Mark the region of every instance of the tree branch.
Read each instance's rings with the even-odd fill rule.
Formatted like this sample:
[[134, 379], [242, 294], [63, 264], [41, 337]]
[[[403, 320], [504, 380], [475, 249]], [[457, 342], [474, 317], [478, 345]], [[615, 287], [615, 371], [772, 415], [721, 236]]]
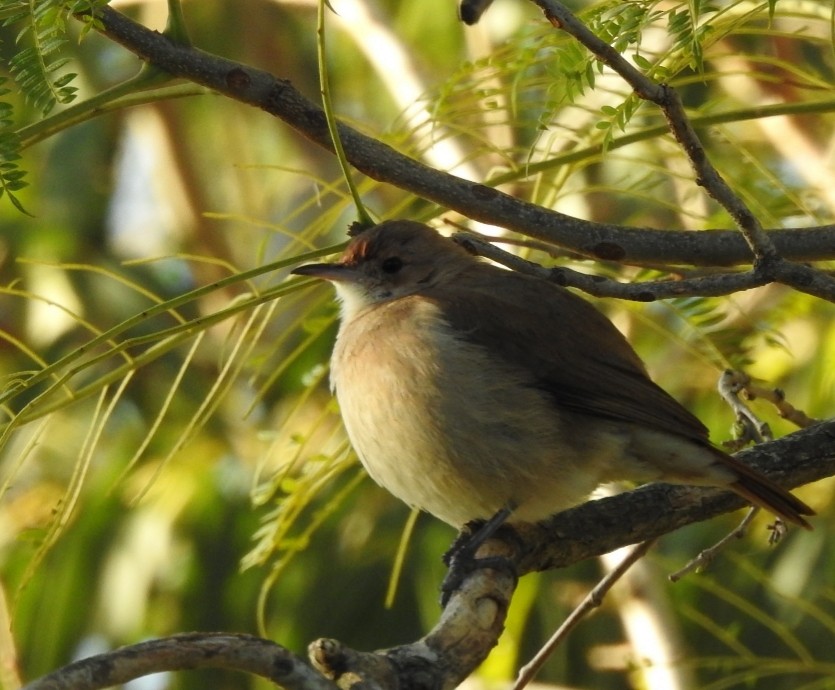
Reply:
[[703, 296], [716, 296], [730, 294], [766, 285], [769, 281], [755, 271], [722, 272], [711, 275], [675, 280], [648, 281], [636, 283], [624, 283], [601, 276], [587, 274], [564, 267], [548, 268], [501, 249], [484, 237], [468, 232], [460, 232], [453, 236], [453, 240], [466, 247], [473, 253], [490, 259], [516, 271], [535, 276], [562, 286], [577, 288], [591, 295], [599, 297], [610, 297], [645, 302], [696, 294]]
[[614, 70], [634, 91], [641, 98], [657, 105], [665, 116], [671, 131], [687, 156], [696, 175], [696, 181], [733, 217], [755, 257], [759, 259], [776, 256], [776, 251], [770, 239], [764, 234], [759, 222], [742, 201], [727, 184], [709, 160], [699, 139], [684, 111], [683, 104], [674, 88], [654, 81], [637, 69], [609, 44], [599, 38], [564, 5], [556, 0], [534, 0], [554, 26], [573, 36], [600, 60]]
[[226, 633], [188, 633], [140, 643], [77, 661], [24, 686], [24, 690], [95, 690], [121, 684], [153, 673], [202, 668], [221, 668], [242, 671], [263, 677], [289, 690], [335, 690], [334, 685], [314, 670], [305, 662], [273, 642], [249, 635]]
[[[744, 506], [744, 500], [731, 492], [710, 488], [654, 483], [624, 494], [588, 502], [545, 521], [518, 530], [527, 547], [520, 559], [520, 573], [563, 567], [608, 552], [629, 544], [656, 538], [690, 524], [706, 520]], [[835, 420], [829, 420], [771, 442], [762, 444], [738, 453], [735, 457], [765, 474], [782, 486], [793, 487], [835, 475]]]
[[[359, 170], [374, 179], [391, 184], [476, 220], [497, 225], [565, 248], [591, 258], [637, 263], [677, 264], [703, 266], [727, 266], [749, 264], [752, 259], [751, 251], [739, 233], [731, 231], [696, 232], [645, 229], [595, 223], [574, 218], [518, 199], [492, 188], [433, 169], [396, 151], [390, 147], [347, 126], [340, 125], [339, 130], [349, 161]], [[206, 86], [235, 100], [260, 108], [282, 120], [308, 139], [331, 151], [332, 147], [322, 110], [299, 92], [287, 81], [260, 70], [174, 42], [162, 34], [149, 30], [109, 7], [96, 10], [97, 25], [102, 33], [151, 64], [175, 76]], [[835, 258], [835, 226], [828, 225], [808, 229], [772, 230], [767, 233], [780, 255], [795, 261], [816, 261]]]
[[703, 187], [734, 219], [755, 260], [754, 274], [769, 282], [781, 282], [796, 289], [835, 302], [835, 279], [816, 269], [790, 262], [783, 258], [769, 235], [765, 233], [758, 219], [725, 181], [711, 162], [685, 112], [679, 95], [673, 87], [655, 82], [637, 69], [610, 45], [598, 37], [564, 5], [556, 0], [534, 0], [552, 24], [571, 35], [631, 86], [639, 97], [655, 104], [661, 109], [672, 133], [686, 155], [696, 176], [696, 183]]
[[[26, 686], [27, 690], [95, 690], [156, 671], [206, 667], [238, 669], [264, 676], [290, 690], [333, 690], [332, 682], [344, 690], [375, 689], [452, 690], [483, 661], [499, 639], [516, 580], [505, 572], [477, 568], [453, 594], [436, 627], [417, 642], [377, 652], [354, 651], [336, 640], [324, 639], [310, 644], [309, 653], [314, 666], [325, 677], [320, 677], [302, 661], [274, 643], [244, 635], [182, 635], [141, 644], [71, 664]], [[478, 557], [502, 556], [514, 560], [520, 574], [560, 568], [633, 544], [655, 539], [682, 527], [740, 508], [745, 502], [730, 491], [653, 483], [627, 493], [588, 502], [541, 523], [517, 526], [512, 539], [493, 538], [481, 547]], [[835, 421], [828, 421], [742, 452], [736, 456], [781, 484], [790, 488], [835, 475]]]

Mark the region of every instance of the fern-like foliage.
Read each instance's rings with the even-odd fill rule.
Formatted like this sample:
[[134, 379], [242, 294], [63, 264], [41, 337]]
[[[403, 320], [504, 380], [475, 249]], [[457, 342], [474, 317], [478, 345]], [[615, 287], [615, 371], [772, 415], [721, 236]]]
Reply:
[[[17, 37], [18, 44], [26, 41], [31, 44], [22, 48], [9, 60], [9, 67], [20, 92], [45, 117], [56, 105], [70, 103], [75, 97], [77, 89], [70, 84], [77, 74], [70, 72], [60, 73], [70, 60], [58, 55], [65, 45], [68, 21], [73, 14], [85, 17], [81, 38], [94, 26], [94, 8], [106, 4], [106, 0], [78, 0], [71, 2], [56, 0], [7, 0], [0, 9], [0, 26], [22, 25]], [[16, 194], [28, 184], [25, 180], [26, 171], [20, 168], [21, 147], [20, 139], [14, 130], [13, 105], [0, 100], [0, 197], [5, 196], [20, 212], [27, 213]], [[0, 99], [12, 92], [5, 78], [0, 78]]]
[[56, 105], [70, 103], [75, 97], [76, 89], [70, 85], [76, 74], [71, 72], [58, 74], [69, 61], [66, 57], [58, 56], [66, 44], [67, 18], [67, 6], [58, 0], [42, 0], [38, 3], [31, 0], [19, 0], [8, 5], [3, 12], [3, 25], [23, 24], [17, 38], [18, 44], [24, 40], [30, 41], [31, 45], [21, 49], [10, 61], [10, 68], [21, 91], [34, 107], [46, 116]]
[[[21, 212], [27, 213], [15, 193], [27, 185], [25, 179], [26, 171], [19, 168], [20, 150], [19, 136], [12, 130], [13, 120], [13, 105], [0, 100], [0, 199], [4, 196]], [[10, 89], [4, 85], [8, 80], [0, 77], [0, 98], [10, 93]]]

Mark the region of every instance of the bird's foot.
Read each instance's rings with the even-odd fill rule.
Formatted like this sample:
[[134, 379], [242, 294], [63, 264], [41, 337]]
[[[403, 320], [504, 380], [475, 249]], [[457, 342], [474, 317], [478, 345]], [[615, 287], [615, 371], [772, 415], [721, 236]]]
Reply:
[[515, 580], [519, 578], [515, 564], [510, 558], [502, 556], [494, 556], [476, 559], [471, 551], [463, 549], [449, 558], [449, 568], [441, 586], [440, 604], [442, 608], [446, 607], [451, 597], [471, 574], [477, 570], [488, 569], [504, 572]]
[[515, 580], [519, 577], [515, 564], [511, 558], [504, 556], [490, 556], [476, 559], [476, 552], [487, 540], [501, 533], [501, 537], [507, 542], [518, 542], [518, 536], [511, 526], [504, 524], [510, 513], [510, 509], [504, 509], [487, 521], [474, 521], [467, 524], [444, 555], [443, 562], [449, 568], [441, 586], [441, 606], [445, 608], [452, 594], [458, 590], [467, 577], [477, 570], [488, 569], [496, 570], [506, 573]]

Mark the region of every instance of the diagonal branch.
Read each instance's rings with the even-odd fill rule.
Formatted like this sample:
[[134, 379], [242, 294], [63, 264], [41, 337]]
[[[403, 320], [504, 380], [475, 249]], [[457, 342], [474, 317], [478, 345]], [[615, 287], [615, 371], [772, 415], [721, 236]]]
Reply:
[[[596, 223], [578, 219], [520, 200], [494, 189], [431, 168], [345, 125], [340, 125], [339, 131], [349, 160], [357, 169], [374, 179], [391, 184], [476, 220], [497, 225], [571, 250], [587, 257], [637, 263], [676, 264], [704, 266], [731, 266], [751, 263], [751, 251], [737, 232], [719, 230], [706, 233], [654, 230]], [[235, 100], [260, 108], [282, 120], [308, 139], [327, 149], [332, 150], [323, 113], [319, 107], [306, 98], [287, 81], [260, 70], [180, 44], [135, 22], [109, 7], [96, 10], [96, 25], [102, 33], [148, 62], [173, 75], [208, 87]], [[800, 230], [774, 230], [767, 233], [780, 255], [796, 261], [814, 261], [835, 258], [835, 225]]]
[[[473, 671], [497, 642], [514, 585], [507, 573], [486, 569], [473, 572], [454, 595], [434, 629], [419, 641], [379, 652], [368, 653], [353, 650], [334, 640], [318, 640], [310, 649], [316, 666], [344, 690], [354, 690], [361, 685], [378, 688], [410, 687], [414, 690], [451, 690]], [[478, 555], [487, 557], [512, 553], [520, 573], [565, 567], [631, 544], [653, 540], [686, 525], [705, 520], [741, 507], [744, 502], [735, 494], [725, 491], [654, 483], [631, 492], [586, 503], [541, 523], [515, 526], [515, 536], [505, 543], [498, 537], [486, 543]], [[835, 475], [835, 421], [829, 421], [745, 451], [736, 456], [784, 486], [794, 486]]]
[[335, 686], [315, 671], [305, 662], [277, 644], [251, 635], [227, 633], [187, 633], [141, 643], [79, 660], [26, 685], [24, 690], [94, 690], [119, 685], [154, 673], [201, 668], [218, 668], [241, 671], [263, 677], [288, 690], [335, 690]]
[[[436, 627], [420, 640], [378, 652], [355, 651], [336, 640], [323, 639], [310, 644], [309, 655], [321, 677], [300, 660], [273, 643], [256, 638], [224, 634], [175, 636], [169, 642], [185, 643], [184, 652], [159, 640], [75, 663], [29, 684], [25, 690], [97, 690], [153, 671], [202, 667], [236, 668], [264, 676], [292, 690], [327, 690], [334, 683], [343, 690], [371, 689], [452, 690], [482, 662], [499, 639], [516, 582], [506, 570], [476, 569], [453, 594]], [[744, 502], [734, 493], [712, 489], [654, 484], [627, 493], [582, 504], [541, 523], [516, 526], [514, 537], [505, 542], [497, 537], [482, 546], [478, 557], [500, 556], [513, 559], [520, 573], [565, 567], [628, 545], [655, 539], [688, 524], [703, 521], [740, 507]], [[740, 453], [738, 457], [784, 486], [795, 486], [835, 475], [835, 421], [828, 421]]]
[[743, 201], [731, 188], [711, 163], [697, 134], [685, 112], [678, 93], [669, 85], [657, 83], [638, 70], [610, 45], [598, 37], [565, 6], [557, 0], [534, 0], [554, 26], [571, 35], [630, 85], [638, 96], [657, 105], [663, 113], [671, 131], [689, 160], [697, 181], [734, 219], [754, 258], [755, 270], [766, 282], [781, 282], [796, 289], [831, 301], [835, 300], [835, 279], [813, 268], [789, 262], [783, 258], [769, 235], [763, 229], [759, 221]]
[[575, 38], [630, 85], [638, 96], [655, 104], [661, 109], [666, 118], [671, 131], [687, 156], [696, 175], [696, 182], [706, 190], [734, 219], [744, 236], [755, 257], [759, 260], [778, 256], [775, 247], [763, 230], [757, 218], [728, 185], [709, 160], [699, 138], [691, 124], [676, 90], [668, 85], [657, 83], [638, 70], [610, 45], [600, 39], [558, 0], [535, 0], [551, 23]]
[[608, 592], [626, 573], [631, 566], [646, 555], [655, 543], [655, 540], [648, 540], [634, 547], [618, 565], [603, 577], [576, 608], [572, 612], [537, 653], [532, 660], [521, 669], [511, 690], [521, 690], [529, 684], [555, 650], [567, 637], [583, 618], [589, 615], [592, 610], [601, 606], [603, 599]]

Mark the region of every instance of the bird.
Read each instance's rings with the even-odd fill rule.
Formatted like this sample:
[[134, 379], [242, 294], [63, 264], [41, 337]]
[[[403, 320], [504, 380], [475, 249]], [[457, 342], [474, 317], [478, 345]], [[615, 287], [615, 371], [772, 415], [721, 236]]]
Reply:
[[585, 501], [600, 485], [625, 480], [640, 482], [659, 481], [726, 488], [793, 524], [812, 529], [805, 517], [815, 513], [808, 505], [760, 473], [710, 443], [706, 426], [650, 378], [642, 361], [620, 330], [588, 300], [557, 284], [490, 264], [425, 224], [405, 219], [386, 220], [354, 236], [337, 262], [300, 265], [292, 273], [332, 282], [340, 304], [340, 323], [331, 359], [331, 383], [351, 444], [371, 478], [399, 499], [459, 529], [478, 521], [538, 522]]

